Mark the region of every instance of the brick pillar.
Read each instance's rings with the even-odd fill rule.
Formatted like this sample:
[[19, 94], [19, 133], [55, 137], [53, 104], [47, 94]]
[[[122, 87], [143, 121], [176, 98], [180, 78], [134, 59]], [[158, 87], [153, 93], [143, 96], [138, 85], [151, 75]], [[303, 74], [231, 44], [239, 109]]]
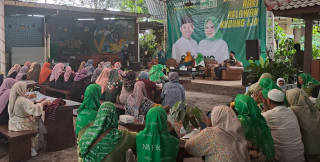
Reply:
[[0, 70], [2, 74], [3, 72], [4, 76], [6, 71], [5, 54], [5, 30], [4, 15], [5, 17], [4, 12], [4, 0], [0, 0]]

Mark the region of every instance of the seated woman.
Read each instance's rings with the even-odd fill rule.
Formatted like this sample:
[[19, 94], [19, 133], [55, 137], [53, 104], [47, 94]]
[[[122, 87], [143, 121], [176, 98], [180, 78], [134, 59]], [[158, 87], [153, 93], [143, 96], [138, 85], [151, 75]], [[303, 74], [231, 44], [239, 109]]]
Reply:
[[128, 98], [133, 92], [134, 86], [136, 82], [136, 73], [133, 71], [129, 71], [127, 75], [124, 78], [123, 84], [120, 96], [120, 102], [121, 104], [125, 104], [126, 103]]
[[101, 87], [101, 93], [104, 94], [100, 96], [103, 97], [100, 99], [104, 99], [105, 97], [105, 92], [107, 88], [107, 85], [111, 70], [112, 69], [106, 68], [104, 68], [102, 72], [98, 78], [97, 79], [95, 83], [100, 85]]
[[49, 81], [52, 71], [50, 69], [50, 63], [44, 63], [39, 76], [39, 84], [43, 84], [45, 82], [49, 83], [51, 81]]
[[30, 66], [28, 71], [27, 74], [27, 80], [30, 80], [31, 75], [33, 71], [34, 66], [38, 63], [37, 62], [33, 62]]
[[21, 66], [17, 64], [15, 64], [9, 71], [7, 77], [7, 78], [11, 78], [16, 79], [16, 75], [20, 72]]
[[152, 91], [155, 91], [157, 87], [155, 83], [149, 80], [149, 73], [144, 71], [141, 71], [138, 77], [139, 80], [137, 81], [141, 81], [144, 82], [147, 94], [147, 96], [150, 100], [154, 100], [154, 95]]
[[226, 106], [217, 106], [212, 109], [211, 113], [211, 117], [212, 127], [208, 127], [200, 132], [200, 133], [186, 142], [185, 147], [186, 150], [189, 154], [197, 157], [201, 157], [205, 156], [205, 161], [211, 162], [215, 161], [244, 162], [249, 162], [250, 159], [247, 147], [247, 142], [244, 136], [244, 132], [238, 119], [235, 113], [232, 109]]
[[301, 85], [302, 89], [309, 95], [307, 96], [311, 96], [311, 95], [316, 98], [318, 97], [320, 82], [312, 77], [310, 74], [303, 73], [299, 75], [298, 80]]
[[314, 106], [307, 95], [303, 90], [299, 89], [293, 89], [287, 91], [286, 94], [288, 101], [291, 106], [289, 107], [295, 114], [298, 120], [298, 122], [300, 126], [301, 135], [303, 144], [304, 144], [304, 154], [307, 155], [316, 155], [320, 154], [320, 112]]
[[183, 85], [179, 84], [179, 77], [178, 73], [174, 72], [170, 72], [169, 75], [169, 82], [165, 84], [162, 90], [161, 97], [162, 99], [163, 97], [162, 105], [165, 106], [169, 105], [171, 109], [171, 107], [178, 101], [182, 101], [185, 102], [185, 91]]
[[242, 127], [244, 130], [244, 135], [246, 138], [248, 143], [247, 145], [250, 156], [251, 161], [270, 162], [275, 161], [275, 151], [274, 146], [273, 139], [271, 135], [271, 131], [265, 119], [261, 114], [260, 110], [256, 103], [252, 97], [246, 95], [238, 94], [235, 99], [235, 109]]
[[95, 69], [93, 65], [94, 61], [93, 59], [89, 59], [84, 67], [88, 72], [87, 75], [90, 76], [94, 73]]
[[12, 78], [8, 78], [4, 80], [3, 83], [0, 88], [0, 125], [8, 125], [9, 117], [8, 111], [8, 107], [10, 91], [12, 87], [16, 82], [16, 80]]
[[64, 74], [64, 78], [63, 89], [66, 90], [70, 90], [74, 80], [75, 75], [70, 66], [68, 66], [67, 65], [66, 70]]
[[110, 75], [107, 84], [107, 88], [105, 94], [105, 100], [114, 103], [118, 102], [117, 101], [117, 97], [120, 93], [122, 85], [122, 80], [119, 79], [119, 75], [116, 69], [112, 69], [110, 73]]
[[41, 70], [39, 69], [41, 69], [41, 65], [39, 64], [35, 64], [33, 67], [33, 71], [31, 73], [29, 80], [34, 80], [32, 81], [38, 82], [39, 80], [39, 78]]
[[41, 102], [45, 100], [45, 98], [42, 100], [36, 103], [24, 97], [27, 90], [27, 84], [23, 82], [16, 82], [11, 89], [10, 94], [8, 107], [9, 119], [8, 129], [12, 131], [18, 131], [33, 130], [39, 133], [36, 136], [31, 138], [31, 152], [32, 156], [34, 156], [38, 153], [36, 152], [40, 147], [39, 139], [43, 139], [42, 135], [38, 130], [38, 125], [37, 121], [42, 119], [38, 117], [41, 116], [43, 111], [43, 106], [52, 104], [48, 101], [46, 101], [42, 103]]
[[195, 63], [195, 66], [197, 69], [201, 67], [205, 67], [204, 58], [202, 54], [200, 53], [198, 53], [197, 56]]
[[154, 103], [150, 100], [147, 97], [145, 86], [143, 82], [139, 81], [135, 83], [133, 93], [128, 97], [127, 102], [126, 102], [124, 107], [125, 109], [125, 114], [129, 115], [134, 116], [135, 111], [137, 110], [139, 111], [139, 115], [146, 115], [149, 110], [153, 105]]
[[251, 96], [255, 93], [253, 92], [258, 92], [262, 90], [261, 86], [260, 85], [261, 79], [265, 78], [269, 78], [272, 79], [272, 78], [271, 74], [267, 73], [263, 73], [265, 74], [262, 74], [258, 82], [251, 85], [248, 90], [245, 94], [246, 95]]
[[287, 89], [287, 87], [286, 87], [284, 78], [278, 78], [277, 81], [277, 86], [281, 88], [284, 93]]
[[97, 116], [90, 127], [86, 130], [79, 142], [78, 148], [78, 152], [79, 162], [85, 161], [106, 162], [126, 162], [126, 153], [128, 149], [134, 149], [136, 146], [136, 132], [131, 132], [127, 130], [118, 130], [118, 115], [115, 106], [110, 102], [104, 102], [100, 107]]
[[186, 54], [185, 59], [184, 57], [184, 62], [179, 65], [179, 68], [183, 66], [187, 67], [188, 66], [192, 66], [192, 57], [190, 52], [188, 51]]
[[108, 62], [104, 62], [103, 67], [106, 68], [112, 69], [112, 65], [110, 61], [106, 61]]
[[28, 67], [27, 66], [23, 66], [20, 70], [21, 71], [17, 74], [16, 79], [17, 81], [26, 80], [27, 79], [27, 75]]
[[121, 63], [120, 62], [116, 62], [113, 67], [114, 69], [119, 70], [121, 69]]
[[162, 70], [164, 67], [163, 65], [159, 64], [157, 65], [153, 65], [150, 70], [149, 72], [149, 76], [150, 80], [156, 83], [161, 83], [163, 79], [164, 80], [168, 80], [168, 78], [162, 71]]
[[88, 124], [91, 123], [96, 117], [100, 106], [101, 88], [98, 84], [92, 84], [88, 86], [84, 94], [84, 100], [81, 105], [77, 111], [78, 117], [77, 115], [76, 124], [76, 128], [77, 144], [87, 128], [91, 126], [91, 125]]
[[[147, 113], [145, 122], [146, 126], [144, 130], [138, 133], [136, 137], [137, 153], [138, 158], [137, 161], [142, 162], [149, 161], [158, 162], [163, 161], [160, 159], [165, 159], [165, 161], [170, 162], [175, 162], [177, 157], [180, 146], [180, 142], [177, 136], [175, 131], [172, 126], [170, 126], [170, 122], [167, 122], [167, 115], [163, 107], [159, 106], [153, 108]], [[149, 148], [151, 149], [144, 149]]]
[[91, 82], [95, 82], [102, 72], [103, 70], [103, 68], [99, 67], [94, 71], [94, 72], [91, 78]]
[[[262, 89], [262, 93], [265, 99], [269, 98], [268, 97], [269, 90], [270, 92], [273, 89], [277, 89], [281, 91], [283, 90], [275, 84], [277, 83], [275, 83], [272, 79], [266, 78], [262, 78], [264, 79], [261, 79], [260, 85]], [[288, 102], [286, 96], [285, 97], [285, 105], [288, 105]]]
[[64, 68], [64, 64], [60, 63], [59, 63], [55, 65], [52, 71], [50, 78], [49, 87], [59, 89], [63, 89], [64, 75], [64, 71], [63, 73]]
[[86, 63], [87, 62], [83, 61], [80, 63], [80, 65], [77, 72], [79, 72], [85, 67]]
[[87, 75], [87, 71], [86, 69], [82, 69], [79, 73], [78, 72], [74, 78], [73, 84], [72, 84], [70, 89], [71, 93], [71, 97], [73, 101], [82, 102], [83, 100], [83, 98], [82, 97], [85, 92], [85, 91], [88, 86], [88, 84], [86, 82]]
[[29, 67], [27, 68], [29, 69], [31, 65], [31, 62], [27, 61], [26, 61], [24, 65], [25, 66]]

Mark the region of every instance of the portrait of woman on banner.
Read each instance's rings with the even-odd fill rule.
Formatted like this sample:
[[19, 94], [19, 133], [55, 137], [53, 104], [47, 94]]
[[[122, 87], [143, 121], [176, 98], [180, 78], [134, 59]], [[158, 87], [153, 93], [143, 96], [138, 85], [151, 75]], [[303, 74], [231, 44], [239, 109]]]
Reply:
[[216, 61], [219, 63], [229, 58], [229, 51], [227, 43], [222, 39], [222, 34], [220, 30], [219, 32], [220, 22], [216, 17], [212, 16], [206, 19], [204, 25], [204, 29], [206, 37], [207, 38], [199, 42], [199, 46], [198, 47], [199, 53], [200, 53], [204, 54], [202, 55], [207, 57], [210, 56], [214, 56]]

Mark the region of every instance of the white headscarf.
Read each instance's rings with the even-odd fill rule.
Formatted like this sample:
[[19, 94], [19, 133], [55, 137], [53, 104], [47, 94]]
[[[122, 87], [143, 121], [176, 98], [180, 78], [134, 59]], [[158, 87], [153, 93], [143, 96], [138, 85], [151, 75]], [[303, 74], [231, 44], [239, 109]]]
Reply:
[[[287, 89], [284, 78], [278, 78], [277, 81], [277, 83], [276, 83], [278, 86], [279, 87], [283, 90], [286, 90]], [[279, 85], [279, 81], [283, 81], [284, 83], [284, 85], [282, 86]]]
[[27, 84], [24, 82], [18, 82], [14, 84], [11, 89], [9, 99], [8, 110], [9, 116], [13, 117], [14, 115], [14, 105], [16, 101], [16, 99], [20, 96], [24, 96], [27, 90]]

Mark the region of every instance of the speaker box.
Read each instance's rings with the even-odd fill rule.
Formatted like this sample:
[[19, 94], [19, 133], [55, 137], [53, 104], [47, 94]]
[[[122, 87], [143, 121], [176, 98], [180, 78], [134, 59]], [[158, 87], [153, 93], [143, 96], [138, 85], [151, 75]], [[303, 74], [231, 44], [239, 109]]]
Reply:
[[255, 40], [246, 40], [246, 60], [250, 60], [248, 59], [254, 60], [258, 60], [260, 59], [261, 51], [261, 44], [259, 39]]
[[136, 62], [132, 63], [132, 70], [135, 71], [140, 71], [140, 62]]
[[248, 78], [249, 72], [245, 71], [243, 71], [242, 74], [242, 86], [247, 87], [259, 81], [258, 80], [257, 78]]

